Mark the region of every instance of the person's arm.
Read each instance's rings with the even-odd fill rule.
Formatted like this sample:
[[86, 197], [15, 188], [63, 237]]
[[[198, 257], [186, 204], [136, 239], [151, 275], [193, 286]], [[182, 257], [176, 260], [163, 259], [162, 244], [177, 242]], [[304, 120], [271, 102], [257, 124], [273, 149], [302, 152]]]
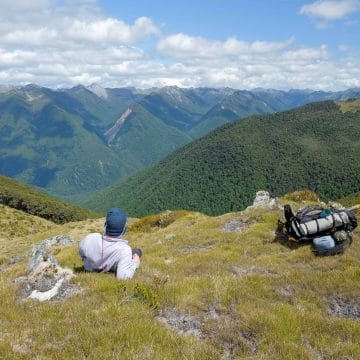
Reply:
[[124, 249], [123, 255], [118, 262], [116, 275], [118, 279], [129, 279], [133, 277], [136, 270], [139, 267], [140, 263], [140, 259], [138, 255], [136, 254], [132, 255], [132, 252], [130, 247], [126, 247], [128, 248]]

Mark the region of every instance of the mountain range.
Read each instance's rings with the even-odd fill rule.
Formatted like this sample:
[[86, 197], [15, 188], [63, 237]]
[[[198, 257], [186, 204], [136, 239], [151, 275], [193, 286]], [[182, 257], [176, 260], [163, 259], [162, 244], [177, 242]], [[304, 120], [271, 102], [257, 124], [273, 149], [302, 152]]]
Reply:
[[176, 87], [168, 87], [143, 90], [130, 88], [105, 89], [95, 84], [87, 87], [79, 86], [69, 89], [50, 89], [33, 85], [21, 87], [0, 86], [0, 173], [41, 188], [59, 197], [74, 201], [85, 200], [96, 192], [148, 166], [182, 146], [208, 133], [224, 123], [232, 122], [253, 114], [263, 114], [286, 110], [313, 101], [328, 99], [340, 100], [349, 98], [360, 97], [360, 89], [352, 89], [340, 92], [318, 92], [307, 90], [297, 90], [286, 91], [258, 89], [247, 91], [226, 88], [222, 89], [200, 88], [183, 89]]
[[165, 210], [188, 209], [214, 215], [240, 210], [251, 204], [254, 193], [260, 189], [264, 189], [277, 196], [299, 189], [310, 189], [317, 192], [323, 200], [339, 198], [360, 191], [358, 176], [360, 172], [360, 100], [350, 100], [343, 102], [328, 101], [304, 105], [295, 109], [273, 114], [253, 116], [238, 122], [225, 125], [198, 140], [188, 144], [154, 165], [99, 193], [85, 204], [89, 207], [103, 212], [115, 204], [122, 205], [131, 216], [141, 216]]

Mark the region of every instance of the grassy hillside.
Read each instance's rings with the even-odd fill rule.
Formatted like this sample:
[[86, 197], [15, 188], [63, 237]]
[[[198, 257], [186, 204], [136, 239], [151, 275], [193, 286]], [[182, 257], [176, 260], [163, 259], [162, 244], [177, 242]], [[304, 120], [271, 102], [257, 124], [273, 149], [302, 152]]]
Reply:
[[242, 209], [251, 203], [253, 194], [259, 189], [265, 189], [278, 196], [299, 188], [308, 188], [317, 192], [323, 199], [338, 198], [360, 190], [358, 178], [360, 171], [360, 112], [341, 112], [337, 104], [330, 101], [312, 104], [290, 111], [262, 116], [252, 117], [237, 123], [226, 125], [205, 137], [182, 148], [155, 165], [100, 193], [87, 203], [88, 207], [101, 211], [113, 206], [121, 206], [134, 216], [139, 216], [168, 209], [182, 208], [215, 214]]
[[348, 99], [348, 100], [340, 102], [338, 102], [338, 104], [340, 107], [341, 111], [346, 112], [356, 112], [360, 111], [360, 99]]
[[355, 193], [351, 194], [350, 194], [338, 200], [339, 202], [345, 206], [349, 207], [353, 206], [357, 204], [360, 204], [360, 192]]
[[[4, 359], [31, 359], [36, 358], [67, 359], [204, 359], [360, 359], [360, 308], [359, 231], [355, 232], [354, 242], [344, 255], [325, 258], [314, 257], [308, 245], [292, 250], [272, 241], [278, 215], [277, 211], [254, 209], [243, 213], [231, 213], [217, 217], [210, 217], [194, 212], [165, 213], [133, 222], [127, 234], [130, 244], [142, 248], [144, 254], [141, 265], [131, 281], [119, 281], [109, 274], [87, 273], [81, 271], [81, 263], [76, 246], [53, 250], [62, 266], [72, 268], [77, 276], [71, 281], [81, 286], [82, 293], [64, 301], [44, 303], [19, 300], [18, 283], [12, 280], [26, 273], [26, 260], [3, 267], [0, 273], [0, 316], [1, 322], [0, 357]], [[103, 219], [99, 219], [50, 227], [46, 232], [27, 236], [27, 245], [22, 242], [16, 251], [20, 254], [26, 251], [32, 243], [56, 234], [67, 234], [79, 241], [86, 233], [103, 230]], [[4, 244], [9, 249], [14, 249], [14, 243], [9, 241]], [[297, 207], [305, 205], [302, 201]]]
[[[96, 213], [83, 208], [65, 203], [27, 185], [23, 184], [4, 176], [0, 176], [0, 204], [20, 210], [25, 213], [36, 215], [38, 216], [56, 223], [62, 223], [81, 220], [90, 218], [99, 217]], [[24, 229], [19, 230], [22, 233]], [[12, 222], [10, 220], [10, 228]]]

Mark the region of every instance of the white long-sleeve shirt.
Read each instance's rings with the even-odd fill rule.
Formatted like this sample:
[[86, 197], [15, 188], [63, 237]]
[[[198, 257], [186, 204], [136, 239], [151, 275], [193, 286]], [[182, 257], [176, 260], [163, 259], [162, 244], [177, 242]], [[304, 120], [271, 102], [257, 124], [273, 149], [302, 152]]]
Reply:
[[134, 260], [132, 257], [132, 250], [127, 241], [120, 238], [111, 237], [97, 233], [91, 233], [82, 240], [80, 241], [79, 250], [79, 254], [83, 260], [85, 270], [90, 271], [99, 271], [104, 272], [115, 271], [118, 279], [127, 279], [132, 278], [140, 263], [139, 260]]

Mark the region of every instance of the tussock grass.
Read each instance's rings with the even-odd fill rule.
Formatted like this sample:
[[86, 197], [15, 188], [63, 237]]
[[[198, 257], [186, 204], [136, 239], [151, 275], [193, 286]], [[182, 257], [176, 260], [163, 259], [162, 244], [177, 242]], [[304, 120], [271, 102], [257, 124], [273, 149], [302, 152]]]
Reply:
[[[162, 227], [157, 222], [163, 215], [131, 221], [126, 236], [132, 246], [141, 247], [144, 253], [141, 265], [132, 281], [118, 281], [112, 274], [84, 273], [76, 246], [53, 249], [62, 266], [72, 268], [77, 276], [72, 280], [83, 288], [81, 293], [63, 302], [42, 303], [19, 300], [15, 278], [25, 273], [25, 259], [0, 273], [0, 315], [2, 330], [0, 337], [0, 357], [6, 359], [27, 359], [40, 358], [63, 359], [217, 359], [225, 358], [278, 359], [360, 359], [360, 320], [330, 315], [329, 306], [332, 297], [339, 296], [359, 305], [360, 286], [359, 249], [360, 231], [355, 231], [353, 244], [344, 255], [325, 258], [315, 257], [308, 246], [292, 250], [272, 241], [279, 212], [260, 209], [252, 209], [242, 213], [231, 213], [218, 217], [211, 217], [197, 213], [185, 212], [177, 213]], [[102, 231], [104, 218], [61, 225], [41, 224], [39, 232], [21, 237], [23, 244], [17, 252], [25, 251], [33, 243], [49, 236], [61, 233], [70, 235], [78, 241], [89, 232]], [[232, 221], [241, 221], [247, 224], [242, 232], [225, 230], [225, 224]], [[180, 327], [186, 322], [198, 332], [198, 336], [188, 334]], [[14, 254], [13, 244], [7, 240], [1, 248], [9, 254]], [[168, 317], [168, 326], [157, 318]]]
[[314, 192], [310, 190], [305, 189], [305, 190], [296, 191], [288, 194], [283, 197], [284, 201], [289, 201], [300, 202], [304, 203], [305, 202], [318, 202], [320, 201], [318, 195]]
[[346, 112], [353, 112], [360, 111], [360, 99], [349, 99], [345, 101], [337, 102], [337, 103], [339, 106], [341, 111], [345, 113]]

